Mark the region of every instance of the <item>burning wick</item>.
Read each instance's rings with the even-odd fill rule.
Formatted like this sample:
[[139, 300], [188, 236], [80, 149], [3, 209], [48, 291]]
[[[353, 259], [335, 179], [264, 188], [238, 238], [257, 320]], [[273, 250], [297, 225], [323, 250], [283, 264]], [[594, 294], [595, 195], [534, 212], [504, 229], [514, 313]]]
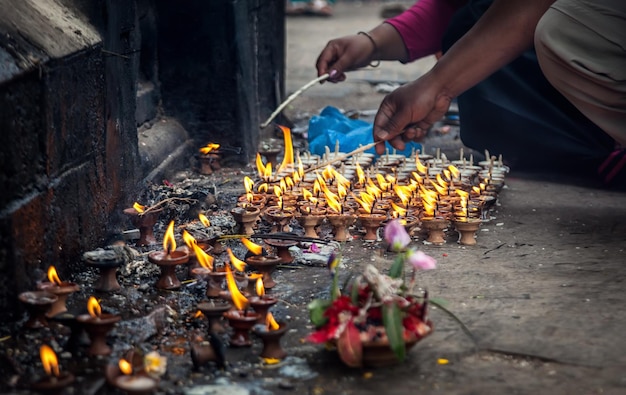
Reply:
[[163, 248], [168, 258], [170, 258], [170, 254], [174, 251], [175, 251], [177, 246], [174, 235], [174, 221], [172, 220], [169, 224], [163, 240]]
[[262, 278], [258, 278], [256, 281], [256, 292], [260, 299], [264, 298], [265, 294], [265, 290]]
[[48, 270], [47, 272], [47, 276], [50, 282], [57, 285], [57, 286], [61, 286], [62, 282], [58, 276], [55, 266], [51, 265]]
[[101, 307], [98, 301], [94, 296], [90, 296], [90, 297], [87, 304], [87, 309], [91, 317], [98, 319], [101, 317], [102, 311]]
[[118, 363], [118, 366], [121, 372], [125, 375], [131, 375], [133, 370], [132, 367], [131, 363], [129, 362], [125, 359], [120, 359]]
[[42, 362], [45, 371], [47, 375], [57, 378], [60, 376], [60, 371], [59, 369], [57, 355], [49, 345], [43, 344], [40, 348], [40, 358]]
[[198, 216], [200, 221], [205, 227], [210, 227], [211, 225], [211, 224], [208, 218], [205, 214], [201, 213], [200, 212]]
[[280, 326], [275, 320], [271, 312], [268, 312], [266, 318], [266, 327], [267, 331], [273, 331], [277, 330], [281, 327]]
[[133, 206], [132, 206], [139, 214], [144, 213], [146, 206], [144, 206], [138, 203], [139, 202], [134, 202]]

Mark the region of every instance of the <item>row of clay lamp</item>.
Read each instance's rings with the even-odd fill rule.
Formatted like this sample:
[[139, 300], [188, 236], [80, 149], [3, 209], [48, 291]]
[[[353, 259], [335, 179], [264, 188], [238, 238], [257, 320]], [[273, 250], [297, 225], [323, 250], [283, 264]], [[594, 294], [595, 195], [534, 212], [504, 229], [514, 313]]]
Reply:
[[[442, 155], [435, 157], [424, 156], [408, 159], [401, 155], [384, 155], [372, 167], [373, 155], [361, 154], [338, 165], [343, 174], [329, 166], [322, 171], [323, 180], [318, 172], [302, 174], [301, 181], [285, 183], [281, 180], [267, 183], [267, 177], [255, 183], [248, 179], [243, 182], [247, 192], [238, 198], [238, 206], [231, 212], [246, 234], [253, 234], [256, 223], [262, 218], [272, 225], [272, 232], [288, 232], [291, 219], [296, 218], [305, 230], [305, 236], [318, 237], [317, 229], [325, 218], [333, 228], [333, 234], [336, 241], [348, 240], [348, 228], [358, 219], [366, 231], [364, 240], [377, 240], [377, 230], [393, 217], [399, 217], [409, 230], [420, 225], [428, 232], [427, 242], [442, 244], [445, 240], [444, 230], [453, 222], [459, 235], [459, 243], [466, 245], [475, 245], [475, 234], [487, 210], [494, 204], [508, 168], [493, 157], [474, 166], [472, 161], [460, 160], [455, 162], [460, 169]], [[374, 193], [375, 201], [369, 208], [363, 193]], [[402, 200], [397, 192], [400, 188], [408, 189], [411, 196]], [[307, 192], [316, 189], [315, 182], [327, 184], [319, 188], [315, 195], [305, 196]], [[342, 185], [333, 184], [333, 177], [326, 174], [334, 174], [344, 180]], [[310, 156], [300, 161], [304, 167], [306, 163], [313, 163], [317, 160]], [[371, 174], [374, 169], [377, 173], [374, 177], [367, 177], [363, 167]], [[340, 187], [344, 189], [343, 197], [337, 198]], [[379, 189], [373, 192], [368, 186]], [[257, 186], [257, 191], [253, 192], [253, 185]]]

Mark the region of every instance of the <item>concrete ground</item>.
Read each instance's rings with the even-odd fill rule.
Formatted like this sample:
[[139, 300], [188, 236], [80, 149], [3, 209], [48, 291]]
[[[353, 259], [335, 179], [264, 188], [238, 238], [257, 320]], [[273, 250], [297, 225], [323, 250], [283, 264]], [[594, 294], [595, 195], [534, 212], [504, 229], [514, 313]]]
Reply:
[[[507, 180], [508, 188], [502, 191], [494, 219], [484, 224], [475, 247], [460, 247], [451, 235], [442, 247], [423, 245], [420, 237], [414, 242], [425, 252], [437, 258], [438, 270], [423, 273], [421, 280], [432, 296], [446, 300], [447, 306], [473, 333], [475, 341], [471, 340], [449, 316], [436, 309], [431, 312], [436, 331], [411, 351], [407, 362], [394, 368], [366, 371], [343, 368], [331, 354], [320, 350], [306, 358], [321, 375], [296, 386], [307, 393], [386, 394], [426, 393], [465, 394], [626, 394], [626, 313], [625, 309], [626, 217], [625, 194], [577, 185], [577, 181], [512, 173]], [[287, 89], [289, 93], [316, 76], [315, 59], [328, 39], [370, 28], [381, 22], [379, 15], [381, 3], [339, 3], [332, 18], [291, 17], [287, 19]], [[286, 112], [293, 117], [315, 113], [326, 105], [349, 109], [376, 109], [383, 97], [367, 80], [406, 81], [418, 77], [433, 63], [431, 58], [413, 65], [385, 63], [379, 68], [351, 73], [345, 83], [316, 86], [294, 102]], [[391, 261], [377, 244], [367, 247], [357, 241], [346, 245], [347, 270], [358, 270], [372, 260], [380, 267], [387, 267]], [[301, 294], [320, 288], [298, 272], [282, 274]], [[298, 354], [316, 349], [301, 345]], [[449, 364], [438, 364], [439, 357], [449, 360]], [[284, 299], [289, 300], [288, 289]]]

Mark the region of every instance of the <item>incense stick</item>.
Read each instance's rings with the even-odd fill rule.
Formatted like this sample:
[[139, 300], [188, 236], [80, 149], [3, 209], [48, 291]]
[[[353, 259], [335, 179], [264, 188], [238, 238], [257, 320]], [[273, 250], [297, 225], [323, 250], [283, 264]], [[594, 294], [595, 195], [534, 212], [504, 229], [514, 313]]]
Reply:
[[310, 81], [296, 91], [292, 94], [282, 103], [279, 106], [269, 117], [269, 118], [259, 126], [263, 129], [266, 128], [277, 115], [290, 103], [298, 96], [306, 90], [316, 84], [329, 78], [329, 74], [326, 73]]
[[377, 144], [382, 142], [380, 141], [378, 142], [373, 142], [366, 145], [358, 148], [352, 151], [341, 156], [336, 157], [331, 160], [325, 162], [309, 168], [304, 171], [304, 173], [310, 172], [334, 163], [339, 161], [343, 161], [345, 159], [357, 154], [365, 151], [375, 146]]

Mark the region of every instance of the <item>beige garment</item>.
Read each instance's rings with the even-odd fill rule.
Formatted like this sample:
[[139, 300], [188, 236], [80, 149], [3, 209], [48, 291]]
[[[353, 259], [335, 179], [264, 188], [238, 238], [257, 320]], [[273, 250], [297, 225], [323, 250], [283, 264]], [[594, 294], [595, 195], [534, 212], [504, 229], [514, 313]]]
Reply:
[[539, 21], [535, 34], [535, 46], [540, 66], [550, 83], [578, 108], [584, 114], [620, 144], [626, 147], [626, 0], [557, 0]]

